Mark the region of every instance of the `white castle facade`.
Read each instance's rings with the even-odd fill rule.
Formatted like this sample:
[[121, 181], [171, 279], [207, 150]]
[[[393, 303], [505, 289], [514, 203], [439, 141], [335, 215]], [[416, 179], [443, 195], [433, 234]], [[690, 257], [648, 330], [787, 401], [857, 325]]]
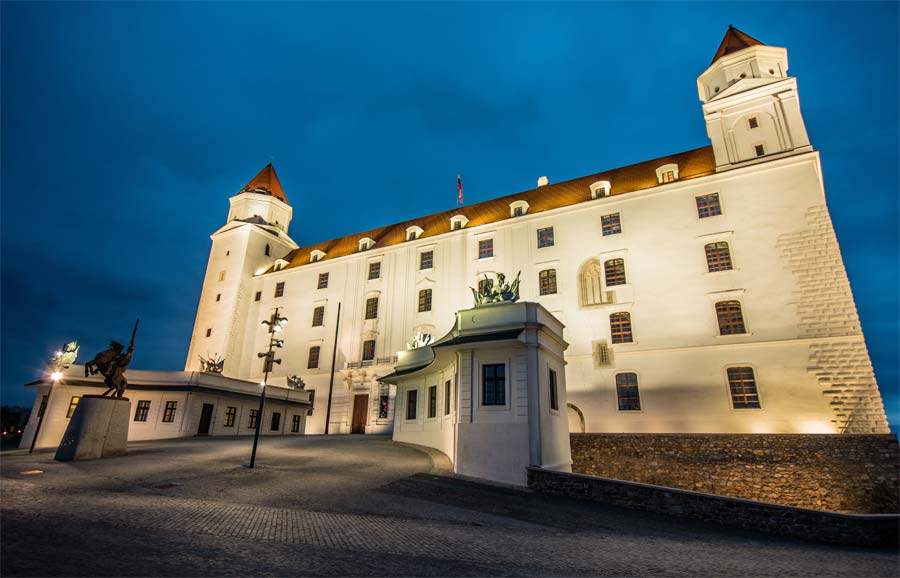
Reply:
[[[711, 65], [696, 80], [710, 146], [550, 185], [544, 178], [535, 189], [300, 248], [287, 233], [293, 210], [270, 164], [231, 200], [226, 223], [214, 234], [185, 369], [199, 372], [201, 357], [224, 357], [223, 377], [260, 382], [268, 336], [262, 323], [276, 309], [290, 320], [270, 383], [285, 383], [289, 376], [300, 376], [314, 395], [312, 412], [304, 423], [305, 432], [332, 433], [385, 433], [395, 431], [395, 411], [404, 428], [433, 419], [438, 430], [461, 416], [433, 418], [423, 409], [408, 415], [395, 383], [378, 379], [395, 371], [397, 355], [417, 333], [441, 337], [453, 330], [458, 311], [473, 307], [471, 288], [501, 272], [512, 278], [521, 272], [520, 299], [538, 304], [564, 325], [565, 413], [570, 431], [613, 432], [869, 433], [889, 430], [826, 202], [819, 154], [809, 140], [801, 113], [796, 79], [789, 76], [786, 49], [764, 45], [736, 29], [729, 29]], [[437, 400], [458, 396], [459, 363], [436, 383]], [[428, 391], [417, 396], [424, 409]]]

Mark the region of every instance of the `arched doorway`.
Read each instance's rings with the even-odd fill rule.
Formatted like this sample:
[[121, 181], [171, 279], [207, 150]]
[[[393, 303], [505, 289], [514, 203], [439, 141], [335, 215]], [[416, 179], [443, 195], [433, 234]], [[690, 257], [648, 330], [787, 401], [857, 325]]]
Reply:
[[578, 407], [568, 402], [567, 407], [568, 423], [569, 433], [585, 433], [585, 422], [583, 414]]

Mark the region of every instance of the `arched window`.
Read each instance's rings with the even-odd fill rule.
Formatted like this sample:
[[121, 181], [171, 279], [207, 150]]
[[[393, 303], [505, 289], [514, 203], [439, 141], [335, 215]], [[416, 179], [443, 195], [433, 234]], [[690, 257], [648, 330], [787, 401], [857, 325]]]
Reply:
[[742, 314], [741, 304], [738, 300], [716, 302], [715, 306], [719, 328], [720, 335], [742, 334], [746, 333], [746, 330]]
[[715, 272], [729, 270], [733, 269], [732, 262], [728, 243], [723, 241], [711, 243], [705, 245], [706, 258], [709, 272]]
[[582, 306], [598, 305], [603, 302], [603, 295], [601, 279], [601, 264], [595, 260], [590, 260], [582, 266], [579, 276], [579, 282]]
[[630, 313], [626, 312], [618, 312], [610, 315], [610, 320], [611, 340], [613, 344], [622, 343], [629, 343], [633, 342], [633, 335], [631, 323]]
[[568, 428], [570, 433], [585, 433], [585, 420], [582, 411], [576, 406], [570, 403], [567, 403]]
[[615, 376], [618, 407], [619, 411], [640, 411], [641, 407], [637, 375], [630, 372], [628, 373], [619, 373]]
[[624, 260], [620, 258], [607, 260], [604, 265], [606, 286], [607, 287], [626, 284], [626, 278], [625, 273]]

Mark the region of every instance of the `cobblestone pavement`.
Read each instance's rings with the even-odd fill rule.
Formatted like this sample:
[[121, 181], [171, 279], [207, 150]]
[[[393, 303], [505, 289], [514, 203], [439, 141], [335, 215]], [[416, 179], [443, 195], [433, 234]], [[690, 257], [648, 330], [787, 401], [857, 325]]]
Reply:
[[[89, 462], [56, 463], [50, 454], [4, 453], [1, 468], [2, 576], [39, 575], [360, 575], [475, 576], [479, 575], [716, 576], [898, 576], [898, 553], [821, 545], [720, 528], [699, 523], [464, 481], [436, 472], [429, 455], [382, 437], [342, 436], [263, 439], [255, 471], [242, 466], [249, 454], [250, 439], [178, 440], [132, 444], [126, 457]], [[42, 474], [23, 474], [37, 468]]]

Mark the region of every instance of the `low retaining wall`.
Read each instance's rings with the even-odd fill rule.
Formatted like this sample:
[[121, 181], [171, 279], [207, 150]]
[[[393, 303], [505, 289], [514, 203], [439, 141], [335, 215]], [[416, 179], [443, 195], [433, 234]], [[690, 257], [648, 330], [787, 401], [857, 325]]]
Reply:
[[865, 515], [824, 512], [676, 489], [570, 473], [533, 468], [528, 468], [528, 486], [535, 491], [604, 503], [640, 510], [668, 514], [711, 522], [726, 526], [766, 532], [791, 537], [849, 545], [898, 547], [900, 514]]
[[859, 513], [897, 513], [900, 490], [900, 451], [895, 435], [761, 434], [571, 434], [573, 472], [617, 480], [624, 480], [666, 487], [818, 510]]

